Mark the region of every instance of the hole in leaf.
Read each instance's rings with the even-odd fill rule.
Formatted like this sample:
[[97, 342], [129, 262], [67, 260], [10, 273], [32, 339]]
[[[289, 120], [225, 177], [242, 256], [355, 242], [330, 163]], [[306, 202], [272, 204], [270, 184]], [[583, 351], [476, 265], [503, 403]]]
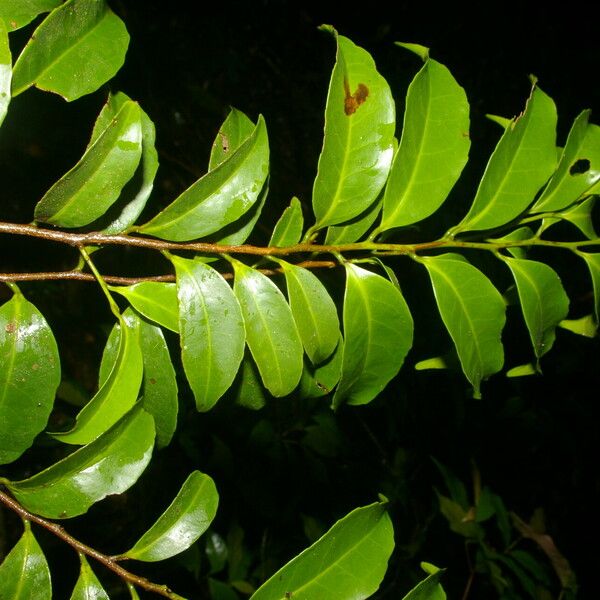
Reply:
[[574, 162], [571, 166], [569, 170], [569, 174], [573, 176], [586, 173], [590, 168], [590, 161], [587, 159], [579, 159]]

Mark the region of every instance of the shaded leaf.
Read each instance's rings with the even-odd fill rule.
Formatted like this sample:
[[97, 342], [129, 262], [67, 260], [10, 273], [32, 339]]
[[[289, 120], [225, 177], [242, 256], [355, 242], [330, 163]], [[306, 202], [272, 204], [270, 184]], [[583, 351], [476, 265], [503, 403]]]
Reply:
[[402, 600], [446, 600], [446, 595], [440, 583], [444, 573], [444, 570], [438, 570], [428, 575], [423, 581], [422, 581], [415, 586]]
[[374, 399], [398, 372], [412, 344], [413, 334], [413, 322], [407, 305], [399, 289], [387, 279], [350, 263], [346, 263], [346, 285], [343, 310], [344, 338], [341, 379], [332, 402], [334, 407], [339, 406], [343, 400], [350, 404], [365, 404]]
[[466, 488], [463, 482], [457, 477], [442, 463], [433, 457], [432, 460], [440, 472], [444, 480], [446, 487], [450, 493], [450, 496], [453, 501], [457, 503], [466, 511], [469, 507], [469, 501]]
[[68, 0], [49, 15], [37, 28], [19, 57], [14, 67], [13, 86], [13, 96], [17, 95], [33, 85], [42, 90], [54, 92], [71, 101], [94, 91], [111, 78], [122, 66], [129, 41], [129, 36], [123, 22], [114, 14], [103, 0]]
[[43, 13], [48, 12], [59, 6], [62, 0], [3, 0], [0, 4], [0, 19], [3, 19], [9, 31], [15, 30], [25, 26], [31, 22], [34, 18]]
[[247, 343], [265, 386], [273, 396], [280, 397], [291, 393], [298, 383], [302, 372], [303, 347], [290, 308], [281, 292], [270, 279], [258, 271], [234, 259], [229, 259], [234, 268], [235, 274], [234, 292], [241, 306], [246, 329]]
[[543, 232], [551, 225], [562, 220], [569, 222], [579, 229], [588, 239], [593, 239], [598, 237], [595, 231], [592, 214], [597, 198], [596, 196], [591, 196], [567, 210], [562, 211], [558, 218], [544, 218], [542, 230]]
[[34, 215], [36, 221], [66, 227], [80, 227], [88, 224], [105, 214], [118, 198], [124, 186], [133, 176], [138, 166], [142, 152], [142, 129], [140, 108], [136, 103], [129, 101], [124, 103], [120, 111], [94, 143], [88, 148], [79, 162], [50, 188], [36, 206]]
[[218, 504], [218, 495], [214, 482], [209, 476], [197, 471], [193, 471], [183, 484], [174, 500], [156, 522], [123, 556], [142, 561], [152, 562], [164, 560], [182, 552], [191, 546], [206, 530], [215, 516]]
[[268, 245], [280, 247], [291, 246], [300, 242], [301, 237], [304, 224], [302, 209], [298, 197], [293, 197], [290, 202], [290, 205], [285, 209], [275, 226]]
[[432, 282], [435, 299], [443, 321], [454, 343], [465, 375], [472, 385], [474, 397], [480, 398], [480, 382], [490, 375], [499, 371], [503, 364], [503, 347], [501, 341], [501, 334], [505, 321], [505, 304], [502, 297], [487, 277], [465, 260], [458, 259], [457, 255], [444, 254], [421, 258], [428, 271]]
[[532, 212], [553, 211], [563, 210], [582, 196], [600, 180], [600, 126], [588, 123], [591, 111], [586, 109], [576, 118], [570, 131], [564, 149], [555, 173], [532, 208]]
[[79, 556], [81, 565], [80, 569], [80, 573], [72, 594], [69, 600], [109, 600], [109, 597], [94, 573], [84, 555], [80, 553]]
[[226, 566], [228, 556], [227, 546], [223, 537], [214, 531], [209, 531], [206, 537], [205, 548], [206, 556], [210, 565], [210, 573], [218, 573]]
[[0, 598], [8, 600], [47, 600], [52, 597], [51, 580], [48, 564], [42, 550], [33, 535], [29, 521], [24, 521], [25, 531], [17, 544], [13, 547], [0, 566]]
[[268, 174], [269, 152], [267, 133], [264, 120], [261, 115], [252, 133], [227, 160], [198, 180], [155, 217], [145, 224], [137, 228], [140, 232], [171, 241], [186, 241], [206, 236], [216, 232], [237, 220], [253, 206], [259, 196]]
[[227, 584], [212, 578], [208, 578], [208, 582], [210, 597], [211, 600], [239, 600], [239, 595]]
[[327, 228], [325, 244], [332, 245], [357, 242], [370, 229], [377, 219], [381, 211], [381, 198], [379, 197], [375, 201], [360, 214], [349, 221], [337, 225], [333, 225]]
[[11, 97], [12, 60], [9, 44], [7, 27], [2, 19], [2, 8], [0, 8], [0, 125], [1, 125], [7, 112]]
[[[490, 239], [493, 242], [505, 242], [509, 241], [520, 242], [527, 240], [534, 239], [536, 236], [530, 228], [525, 226], [515, 229], [503, 237]], [[513, 247], [508, 247], [507, 250], [513, 257], [522, 259], [526, 258], [527, 252], [527, 248], [522, 246], [515, 246]]]
[[[124, 333], [119, 338], [117, 355], [114, 361], [104, 361], [104, 368], [101, 364], [99, 379], [99, 390], [77, 415], [75, 424], [71, 430], [64, 432], [51, 432], [52, 436], [64, 443], [73, 444], [87, 444], [106, 431], [133, 407], [138, 397], [143, 375], [143, 358], [140, 346], [139, 318], [130, 310], [124, 314], [116, 326]], [[106, 346], [112, 345], [110, 337]]]
[[429, 57], [408, 88], [402, 135], [385, 190], [381, 230], [408, 225], [423, 220], [437, 210], [449, 194], [467, 161], [470, 146], [469, 129], [469, 106], [465, 93], [445, 66]]
[[539, 368], [539, 359], [551, 349], [555, 339], [555, 330], [557, 326], [568, 314], [569, 300], [564, 290], [559, 277], [552, 268], [542, 262], [505, 257], [505, 261], [512, 273], [517, 287], [521, 306]]
[[519, 116], [506, 128], [487, 165], [472, 205], [468, 213], [459, 225], [451, 229], [452, 234], [464, 231], [494, 228], [507, 223], [523, 212], [533, 200], [536, 193], [552, 173], [556, 165], [555, 132], [557, 119], [555, 105], [551, 99], [535, 85], [524, 112]]
[[578, 254], [586, 261], [591, 277], [594, 296], [594, 309], [596, 322], [600, 324], [600, 253], [593, 254], [591, 253], [584, 253], [582, 252]]
[[387, 178], [393, 154], [393, 140], [395, 125], [395, 106], [388, 84], [378, 72], [370, 55], [347, 38], [339, 35], [332, 28], [327, 27], [337, 40], [337, 56], [330, 82], [325, 113], [324, 140], [313, 191], [313, 207], [317, 222], [314, 228], [320, 228], [345, 222], [359, 215], [375, 200]]
[[437, 493], [441, 513], [447, 519], [450, 529], [456, 533], [464, 537], [477, 540], [482, 540], [485, 535], [483, 528], [476, 522], [470, 513], [471, 511], [466, 510], [456, 502], [445, 496]]
[[317, 598], [335, 598], [339, 600], [358, 600], [367, 598], [378, 589], [387, 567], [387, 562], [394, 546], [393, 528], [384, 503], [377, 503], [356, 509], [335, 523], [332, 528], [313, 544], [280, 569], [252, 595], [251, 600], [267, 600], [291, 598], [295, 600], [307, 600]]
[[343, 355], [343, 339], [340, 337], [338, 344], [332, 355], [324, 362], [316, 366], [312, 365], [306, 358], [299, 386], [299, 393], [302, 398], [312, 398], [321, 397], [332, 392], [339, 381], [341, 376], [342, 361]]
[[208, 168], [210, 172], [231, 156], [239, 147], [252, 133], [254, 129], [254, 125], [250, 119], [242, 112], [232, 107], [230, 112], [221, 126], [212, 145], [211, 150]]
[[179, 327], [181, 339], [182, 360], [187, 379], [194, 394], [197, 410], [202, 411], [209, 410], [232, 384], [240, 365], [244, 353], [245, 335], [244, 323], [240, 306], [230, 286], [219, 273], [200, 259], [191, 260], [170, 256], [176, 271], [179, 308]]
[[33, 443], [35, 436], [44, 429], [53, 406], [56, 391], [60, 381], [60, 365], [57, 345], [51, 330], [41, 313], [18, 292], [0, 308], [0, 402], [0, 464], [10, 463], [18, 458]]
[[235, 395], [236, 403], [240, 405], [253, 410], [257, 410], [263, 407], [266, 403], [265, 390], [261, 380], [259, 371], [250, 354], [246, 352], [242, 361], [242, 365], [239, 374], [239, 380], [237, 386]]

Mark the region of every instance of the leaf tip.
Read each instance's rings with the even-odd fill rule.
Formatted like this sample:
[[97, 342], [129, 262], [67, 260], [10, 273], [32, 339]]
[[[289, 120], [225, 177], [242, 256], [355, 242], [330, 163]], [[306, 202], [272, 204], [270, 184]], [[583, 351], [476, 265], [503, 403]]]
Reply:
[[321, 24], [318, 28], [318, 30], [323, 31], [329, 33], [335, 38], [337, 39], [338, 33], [336, 29], [331, 25], [327, 24]]
[[429, 55], [430, 49], [427, 47], [419, 44], [403, 42], [395, 42], [395, 45], [406, 49], [414, 53], [420, 57], [423, 61], [427, 61], [429, 59]]

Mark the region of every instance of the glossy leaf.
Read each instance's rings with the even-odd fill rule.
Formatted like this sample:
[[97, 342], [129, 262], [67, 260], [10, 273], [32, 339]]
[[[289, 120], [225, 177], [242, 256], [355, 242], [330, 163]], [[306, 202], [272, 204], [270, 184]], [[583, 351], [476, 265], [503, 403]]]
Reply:
[[57, 346], [50, 327], [36, 307], [25, 299], [18, 291], [13, 297], [0, 308], [0, 405], [0, 464], [10, 463], [15, 460], [33, 443], [34, 439], [45, 427], [53, 405], [56, 391], [60, 381], [60, 366]]
[[3, 19], [10, 32], [25, 26], [42, 13], [49, 12], [60, 5], [62, 0], [3, 0], [0, 3], [0, 19]]
[[241, 306], [246, 329], [247, 343], [265, 386], [273, 396], [280, 397], [291, 393], [298, 383], [302, 372], [303, 347], [290, 308], [281, 292], [270, 279], [258, 271], [236, 260], [230, 259], [235, 271], [234, 292]]
[[7, 27], [2, 19], [0, 8], [0, 125], [1, 125], [7, 112], [11, 97], [12, 60], [9, 44]]
[[8, 554], [0, 566], [0, 598], [8, 600], [47, 600], [52, 597], [51, 580], [50, 573], [47, 561], [31, 530], [29, 521], [24, 521], [25, 530], [19, 541]]
[[348, 404], [364, 404], [373, 400], [399, 371], [412, 344], [413, 334], [413, 322], [407, 305], [399, 289], [387, 279], [358, 266], [346, 263], [346, 285], [343, 309], [344, 340], [341, 379], [333, 399], [333, 406], [337, 408], [345, 399]]
[[598, 332], [598, 324], [593, 315], [589, 314], [577, 319], [567, 319], [563, 320], [559, 323], [559, 327], [570, 331], [578, 335], [581, 335], [585, 337], [594, 338]]
[[126, 102], [117, 115], [92, 146], [88, 148], [79, 162], [50, 188], [35, 207], [35, 221], [66, 227], [80, 227], [88, 224], [102, 216], [117, 200], [124, 186], [133, 176], [138, 166], [142, 152], [142, 136], [141, 115], [139, 106], [133, 102]]
[[359, 215], [351, 220], [341, 224], [328, 227], [325, 242], [327, 245], [332, 245], [356, 242], [370, 229], [377, 219], [381, 211], [381, 200], [379, 197]]
[[300, 242], [302, 234], [304, 223], [301, 205], [298, 197], [293, 197], [290, 202], [290, 205], [285, 209], [275, 226], [268, 245], [280, 247], [291, 246]]
[[392, 525], [383, 503], [376, 503], [365, 507], [357, 508], [334, 524], [332, 528], [313, 544], [280, 569], [251, 596], [251, 600], [269, 600], [291, 598], [295, 600], [311, 600], [317, 598], [334, 598], [338, 600], [357, 600], [368, 598], [378, 589], [387, 567], [387, 562], [394, 546]]
[[568, 316], [569, 300], [558, 276], [552, 268], [541, 262], [506, 257], [504, 260], [512, 272], [517, 288], [525, 322], [527, 326], [537, 361], [549, 351], [555, 341], [555, 330], [559, 323]]
[[103, 0], [68, 0], [46, 18], [35, 31], [15, 64], [13, 80], [13, 96], [17, 95], [34, 85], [42, 90], [54, 92], [71, 101], [94, 91], [110, 79], [122, 66], [129, 41], [129, 36], [123, 22], [114, 14]]
[[469, 106], [465, 93], [445, 66], [429, 57], [408, 88], [401, 141], [392, 166], [389, 179], [385, 189], [384, 204], [381, 230], [408, 225], [423, 220], [437, 210], [444, 201], [457, 180], [467, 160], [470, 146], [469, 129]]
[[536, 193], [554, 171], [557, 159], [555, 145], [557, 114], [553, 100], [535, 85], [524, 112], [511, 123], [502, 136], [488, 163], [469, 212], [460, 224], [452, 229], [452, 233], [475, 230], [489, 229], [506, 224], [523, 212], [533, 200]]
[[109, 286], [110, 290], [116, 292], [125, 297], [134, 308], [148, 319], [155, 322], [172, 331], [178, 333], [179, 329], [179, 313], [176, 284], [172, 283], [154, 282], [149, 281], [127, 286]]
[[387, 179], [393, 154], [393, 140], [395, 125], [395, 106], [388, 84], [378, 72], [370, 55], [347, 38], [336, 33], [332, 28], [326, 28], [335, 36], [337, 43], [337, 56], [330, 82], [325, 114], [324, 140], [313, 191], [313, 207], [317, 222], [315, 227], [320, 228], [345, 222], [359, 215], [374, 201]]
[[325, 361], [317, 366], [313, 365], [306, 358], [299, 386], [299, 393], [302, 398], [312, 398], [321, 397], [333, 392], [340, 379], [341, 375], [343, 352], [343, 340], [340, 335], [340, 339], [332, 355]]
[[594, 296], [594, 310], [596, 322], [600, 324], [600, 253], [593, 254], [591, 253], [580, 253], [580, 255], [585, 261], [588, 267], [591, 277]]
[[[493, 242], [504, 242], [509, 241], [521, 242], [527, 240], [533, 239], [535, 236], [533, 232], [530, 228], [525, 226], [515, 229], [503, 237], [490, 239]], [[520, 246], [516, 246], [512, 247], [508, 247], [507, 250], [514, 258], [526, 258], [527, 248]]]
[[403, 600], [446, 600], [446, 595], [440, 583], [444, 572], [443, 570], [437, 570], [429, 575], [412, 589], [408, 594], [404, 596]]
[[463, 371], [473, 387], [474, 397], [480, 398], [480, 383], [488, 376], [499, 371], [503, 364], [503, 347], [501, 341], [501, 334], [505, 321], [505, 304], [502, 297], [486, 276], [477, 269], [464, 260], [460, 260], [456, 255], [445, 254], [433, 257], [424, 257], [422, 261], [429, 272], [437, 305], [444, 323], [455, 345]]
[[212, 145], [209, 163], [209, 171], [214, 169], [230, 157], [239, 147], [252, 133], [254, 129], [254, 125], [250, 119], [242, 112], [232, 107], [229, 113], [218, 132], [216, 137]]
[[118, 326], [124, 335], [120, 336], [117, 357], [107, 375], [101, 367], [99, 390], [77, 415], [75, 425], [71, 430], [64, 432], [52, 432], [52, 436], [65, 443], [72, 444], [88, 444], [106, 431], [134, 406], [139, 394], [143, 373], [143, 360], [140, 344], [140, 327], [139, 318], [132, 312], [123, 315]]
[[568, 210], [561, 211], [559, 219], [544, 219], [544, 231], [551, 223], [562, 220], [568, 221], [576, 227], [589, 239], [593, 239], [598, 237], [594, 228], [594, 224], [593, 211], [598, 197], [592, 196], [578, 203]]
[[190, 547], [206, 530], [215, 516], [218, 504], [218, 495], [214, 482], [209, 476], [194, 470], [186, 480], [171, 504], [155, 523], [136, 543], [132, 548], [123, 555], [129, 558], [149, 562], [161, 561], [180, 553]]
[[72, 594], [69, 600], [109, 600], [109, 597], [94, 573], [84, 555], [79, 553], [80, 562], [81, 564], [80, 573]]
[[254, 204], [259, 196], [268, 174], [269, 152], [267, 133], [264, 119], [260, 116], [254, 131], [229, 158], [197, 181], [155, 217], [139, 228], [140, 232], [171, 241], [186, 241], [206, 236], [216, 232], [243, 216]]
[[248, 351], [244, 356], [238, 376], [239, 376], [235, 395], [236, 403], [252, 410], [258, 410], [266, 404], [266, 399], [265, 390], [260, 377], [260, 373]]
[[40, 472], [25, 480], [5, 483], [14, 497], [26, 508], [35, 514], [54, 519], [69, 518], [83, 514], [95, 503], [109, 495], [122, 493], [135, 483], [150, 461], [154, 441], [155, 431], [152, 417], [138, 404], [112, 427], [92, 442]]
[[183, 366], [196, 400], [196, 406], [199, 411], [208, 411], [232, 384], [240, 365], [244, 353], [245, 337], [244, 323], [240, 306], [230, 286], [218, 272], [200, 260], [192, 260], [171, 256], [176, 271], [178, 299], [180, 309], [179, 324]]
[[282, 268], [285, 276], [290, 307], [301, 339], [305, 350], [313, 364], [319, 364], [328, 358], [333, 352], [337, 345], [340, 335], [340, 327], [336, 307], [328, 292], [318, 278], [308, 270], [281, 260], [276, 261]]
[[594, 186], [600, 179], [600, 126], [588, 123], [591, 111], [586, 109], [575, 120], [569, 134], [556, 172], [533, 207], [532, 212], [553, 211], [559, 211], [569, 206]]

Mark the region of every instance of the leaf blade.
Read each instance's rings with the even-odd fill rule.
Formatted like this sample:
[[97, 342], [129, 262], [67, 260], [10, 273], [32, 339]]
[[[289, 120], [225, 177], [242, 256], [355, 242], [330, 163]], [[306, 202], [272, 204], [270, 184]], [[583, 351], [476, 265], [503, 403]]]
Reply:
[[224, 122], [222, 124], [212, 145], [211, 150], [208, 167], [209, 171], [214, 169], [227, 159], [252, 133], [254, 129], [254, 125], [250, 119], [242, 112], [232, 107]]
[[289, 205], [284, 211], [275, 225], [268, 245], [280, 247], [291, 246], [300, 242], [301, 237], [304, 224], [302, 210], [299, 199], [294, 196], [291, 200]]
[[84, 555], [80, 553], [80, 573], [70, 598], [70, 600], [109, 600], [109, 597], [94, 573]]
[[27, 25], [41, 13], [49, 12], [61, 4], [61, 0], [29, 0], [25, 2], [22, 0], [4, 0], [0, 5], [0, 20], [2, 18], [11, 32]]
[[0, 12], [0, 126], [6, 115], [11, 98], [12, 61], [9, 44], [7, 28]]

